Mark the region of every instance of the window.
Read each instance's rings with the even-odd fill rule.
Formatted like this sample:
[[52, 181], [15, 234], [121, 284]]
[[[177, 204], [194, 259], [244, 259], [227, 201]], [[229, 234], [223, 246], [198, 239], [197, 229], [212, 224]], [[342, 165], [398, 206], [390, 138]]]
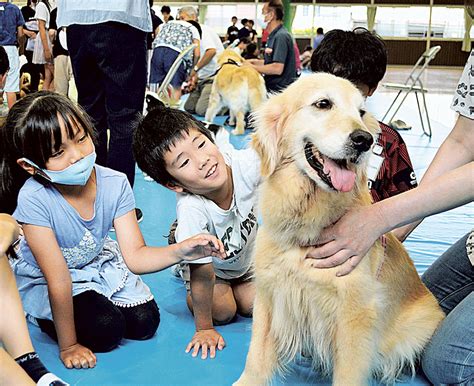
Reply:
[[245, 4], [225, 5], [207, 5], [205, 24], [211, 27], [220, 35], [225, 35], [227, 29], [231, 24], [231, 20], [232, 16], [236, 16], [238, 19], [237, 27], [241, 28], [240, 20], [243, 18], [251, 19], [255, 21], [254, 28], [258, 31], [259, 23], [255, 20], [256, 14], [256, 9], [255, 4], [249, 3], [243, 3]]
[[[326, 31], [333, 29], [351, 30], [357, 27], [367, 27], [367, 6], [321, 6], [297, 5], [292, 31], [295, 36], [309, 36], [314, 35], [317, 28], [321, 27]], [[430, 8], [426, 6], [399, 6], [395, 7], [385, 6], [378, 6], [377, 9], [374, 29], [381, 37], [424, 38], [428, 33]], [[464, 7], [443, 7], [433, 6], [432, 13], [431, 36], [435, 38], [448, 38], [462, 39], [464, 35]], [[474, 27], [471, 31], [471, 37], [474, 37]]]

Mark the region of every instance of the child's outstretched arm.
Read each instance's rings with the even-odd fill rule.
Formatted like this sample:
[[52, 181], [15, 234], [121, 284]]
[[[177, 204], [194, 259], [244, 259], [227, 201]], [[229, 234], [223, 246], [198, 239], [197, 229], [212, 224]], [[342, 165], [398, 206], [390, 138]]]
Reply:
[[60, 249], [52, 229], [45, 227], [25, 224], [23, 227], [26, 239], [45, 277], [47, 283], [50, 302], [55, 326], [57, 334], [61, 360], [67, 368], [90, 368], [95, 367], [96, 361], [96, 356], [87, 348], [78, 343], [75, 328], [72, 294], [72, 283], [70, 273], [65, 260]]
[[224, 338], [214, 329], [212, 311], [213, 305], [215, 277], [214, 269], [212, 263], [204, 264], [190, 264], [190, 279], [192, 310], [194, 316], [196, 331], [192, 339], [186, 348], [188, 354], [192, 349], [192, 356], [196, 357], [201, 349], [201, 358], [206, 359], [208, 355], [208, 349], [211, 360], [216, 354], [216, 348], [221, 351], [225, 346]]
[[146, 245], [136, 220], [135, 211], [133, 210], [114, 220], [114, 225], [118, 242], [125, 261], [129, 269], [136, 274], [141, 274], [159, 271], [182, 261], [189, 261], [209, 256], [213, 256], [225, 258], [225, 251], [222, 242], [214, 236], [209, 234], [200, 234], [176, 244], [163, 247], [150, 247]]

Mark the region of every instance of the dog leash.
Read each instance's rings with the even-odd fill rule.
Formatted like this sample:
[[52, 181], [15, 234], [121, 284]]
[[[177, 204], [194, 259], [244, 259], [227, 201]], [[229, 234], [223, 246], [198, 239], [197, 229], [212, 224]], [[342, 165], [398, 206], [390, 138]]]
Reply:
[[226, 61], [228, 62], [223, 63], [209, 78], [213, 77], [221, 70], [224, 65], [229, 64], [235, 65], [239, 67], [241, 66], [241, 64], [230, 58]]

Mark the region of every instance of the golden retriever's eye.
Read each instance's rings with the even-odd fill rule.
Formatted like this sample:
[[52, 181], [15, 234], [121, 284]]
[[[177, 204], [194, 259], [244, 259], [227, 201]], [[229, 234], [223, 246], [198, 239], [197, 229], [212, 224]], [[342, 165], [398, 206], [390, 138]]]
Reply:
[[313, 106], [314, 106], [319, 109], [323, 109], [326, 110], [331, 108], [332, 106], [332, 102], [328, 99], [321, 99], [314, 103], [313, 102]]
[[364, 117], [364, 116], [366, 112], [366, 111], [361, 109], [359, 112], [360, 112], [360, 116], [363, 117]]

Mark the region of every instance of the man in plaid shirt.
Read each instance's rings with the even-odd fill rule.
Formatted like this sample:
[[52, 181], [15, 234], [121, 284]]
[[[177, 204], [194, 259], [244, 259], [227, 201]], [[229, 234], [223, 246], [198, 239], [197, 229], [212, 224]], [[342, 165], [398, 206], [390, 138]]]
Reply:
[[[385, 44], [382, 39], [364, 28], [357, 28], [353, 31], [332, 30], [325, 34], [324, 38], [313, 54], [311, 60], [311, 69], [315, 72], [326, 72], [349, 80], [354, 83], [365, 97], [372, 96], [386, 71], [387, 59], [387, 53]], [[405, 143], [399, 133], [379, 121], [381, 131], [374, 146], [370, 157], [368, 170], [369, 186], [374, 202], [379, 201], [418, 186], [417, 181]]]

